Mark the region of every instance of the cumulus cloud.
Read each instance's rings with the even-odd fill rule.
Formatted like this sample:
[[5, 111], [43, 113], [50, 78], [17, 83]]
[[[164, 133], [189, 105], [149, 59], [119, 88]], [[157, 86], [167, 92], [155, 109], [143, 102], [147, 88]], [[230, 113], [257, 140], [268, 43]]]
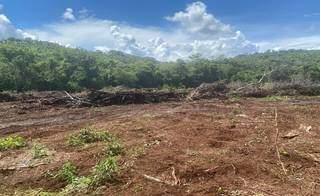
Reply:
[[223, 36], [231, 36], [235, 33], [230, 26], [225, 24], [221, 22], [217, 19], [211, 14], [207, 13], [207, 8], [205, 4], [201, 2], [196, 2], [187, 6], [186, 10], [183, 12], [178, 12], [173, 15], [175, 16], [166, 17], [167, 20], [178, 23], [188, 32], [190, 36], [194, 38], [204, 40], [221, 38], [219, 37]]
[[67, 8], [63, 14], [63, 16], [62, 14], [63, 19], [72, 21], [76, 20], [76, 19], [73, 13], [73, 9], [69, 8]]
[[167, 21], [176, 24], [174, 28], [164, 29], [153, 27], [137, 27], [124, 23], [109, 20], [99, 19], [89, 15], [89, 11], [84, 8], [76, 13], [80, 14], [78, 19], [74, 15], [74, 11], [68, 7], [63, 15], [63, 19], [71, 21], [67, 23], [61, 22], [45, 25], [43, 27], [35, 29], [29, 29], [19, 33], [13, 26], [10, 34], [17, 33], [21, 36], [35, 35], [34, 39], [49, 41], [64, 45], [81, 47], [91, 50], [97, 50], [105, 52], [112, 50], [118, 50], [134, 55], [154, 57], [159, 60], [166, 61], [175, 60], [180, 58], [185, 59], [194, 54], [198, 54], [209, 59], [223, 55], [230, 56], [246, 53], [256, 52], [258, 50], [257, 46], [246, 39], [243, 33], [234, 29], [229, 25], [224, 23], [219, 20], [212, 14], [208, 13], [206, 5], [200, 1], [187, 5], [186, 10], [175, 13], [171, 16], [166, 17]]

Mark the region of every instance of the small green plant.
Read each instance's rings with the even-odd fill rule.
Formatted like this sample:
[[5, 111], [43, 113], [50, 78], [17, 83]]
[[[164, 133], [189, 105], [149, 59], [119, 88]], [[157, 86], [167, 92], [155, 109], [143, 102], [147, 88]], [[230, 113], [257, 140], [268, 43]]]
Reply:
[[94, 167], [93, 171], [92, 172], [92, 184], [94, 185], [98, 185], [104, 182], [107, 182], [112, 180], [113, 179], [113, 175], [118, 169], [118, 167], [116, 157], [110, 156], [108, 157], [107, 157]]
[[133, 191], [134, 193], [138, 193], [142, 191], [143, 191], [144, 187], [143, 189], [143, 186], [139, 185], [135, 185], [137, 186], [134, 186]]
[[227, 192], [226, 191], [223, 187], [218, 187], [217, 190], [217, 194], [219, 195], [223, 195]]
[[146, 149], [145, 146], [137, 146], [135, 147], [131, 149], [130, 149], [128, 153], [131, 158], [138, 158], [142, 156], [145, 152]]
[[62, 181], [68, 181], [66, 182], [71, 183], [77, 178], [76, 174], [77, 176], [77, 170], [76, 166], [72, 163], [70, 162], [68, 162], [64, 164], [58, 172], [56, 176], [54, 177]]
[[112, 141], [107, 143], [107, 149], [106, 147], [107, 155], [112, 156], [117, 156], [123, 153], [123, 148], [122, 144], [117, 140], [115, 139]]
[[87, 144], [104, 141], [110, 141], [112, 137], [111, 134], [105, 131], [101, 131], [91, 128], [84, 128], [86, 129], [82, 129], [78, 134], [74, 134], [69, 137], [68, 141], [69, 145], [76, 147], [85, 146], [83, 145]]
[[0, 141], [0, 151], [3, 151], [11, 149], [16, 149], [20, 148], [25, 147], [27, 143], [26, 143], [25, 139], [19, 136], [11, 137], [12, 136], [5, 138], [1, 138]]
[[32, 148], [32, 154], [34, 159], [38, 159], [48, 156], [48, 149], [43, 146], [43, 145], [36, 143], [35, 143]]
[[232, 111], [233, 115], [238, 115], [243, 113], [242, 109], [240, 108], [234, 108]]

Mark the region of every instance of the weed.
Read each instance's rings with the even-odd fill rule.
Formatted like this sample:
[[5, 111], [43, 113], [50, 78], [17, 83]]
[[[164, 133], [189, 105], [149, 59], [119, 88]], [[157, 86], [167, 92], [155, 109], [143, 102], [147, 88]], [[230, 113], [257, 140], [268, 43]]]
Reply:
[[112, 156], [117, 156], [123, 153], [123, 147], [122, 145], [118, 140], [114, 139], [113, 141], [109, 142], [108, 141], [106, 152], [107, 150], [107, 155]]
[[281, 153], [279, 154], [286, 157], [290, 157], [290, 156], [289, 152], [285, 151], [287, 150], [281, 149], [279, 153]]
[[133, 148], [127, 153], [131, 156], [130, 157], [134, 158], [138, 158], [142, 156], [145, 152], [145, 146], [138, 146]]
[[232, 111], [232, 112], [234, 115], [238, 115], [243, 113], [241, 108], [234, 108]]
[[20, 148], [25, 147], [27, 143], [26, 143], [25, 139], [19, 136], [13, 137], [9, 136], [11, 137], [3, 138], [1, 138], [0, 141], [0, 151], [3, 151], [11, 149], [16, 149]]
[[104, 141], [111, 141], [112, 136], [111, 135], [110, 133], [104, 131], [100, 131], [92, 128], [84, 128], [86, 129], [82, 129], [78, 134], [74, 134], [69, 137], [68, 141], [69, 145], [76, 147], [85, 146], [83, 145], [87, 144]]
[[274, 102], [279, 101], [283, 101], [289, 99], [287, 97], [277, 96], [269, 96], [264, 98], [262, 98], [266, 101]]
[[58, 193], [48, 192], [44, 190], [41, 187], [40, 189], [36, 189], [22, 190], [16, 190], [14, 194], [12, 195], [19, 196], [23, 196], [27, 195], [30, 196], [54, 196], [59, 195]]
[[32, 148], [32, 154], [34, 159], [38, 159], [48, 156], [48, 152], [47, 147], [46, 149], [43, 145], [36, 143], [35, 143]]
[[226, 192], [226, 190], [222, 187], [218, 187], [217, 192], [218, 195], [224, 195]]
[[236, 128], [237, 122], [234, 118], [231, 118], [230, 121], [230, 128], [232, 129]]
[[142, 191], [143, 191], [144, 187], [143, 189], [143, 186], [139, 185], [135, 185], [137, 186], [134, 186], [133, 191], [134, 193], [138, 193]]
[[55, 177], [56, 178], [62, 181], [67, 181], [68, 183], [72, 183], [76, 178], [77, 170], [76, 166], [72, 163], [70, 162], [68, 162], [64, 164], [61, 169], [60, 169]]
[[237, 95], [233, 94], [235, 95], [230, 95], [231, 99], [231, 102], [237, 102], [241, 100], [241, 96]]
[[103, 160], [97, 165], [94, 168], [92, 172], [92, 184], [94, 185], [98, 185], [102, 183], [103, 182], [107, 182], [112, 180], [113, 179], [113, 175], [118, 169], [118, 167], [116, 157], [108, 156], [110, 157], [107, 157]]
[[76, 177], [70, 184], [66, 186], [62, 192], [62, 195], [69, 195], [75, 193], [87, 193], [92, 183], [92, 179], [88, 177]]

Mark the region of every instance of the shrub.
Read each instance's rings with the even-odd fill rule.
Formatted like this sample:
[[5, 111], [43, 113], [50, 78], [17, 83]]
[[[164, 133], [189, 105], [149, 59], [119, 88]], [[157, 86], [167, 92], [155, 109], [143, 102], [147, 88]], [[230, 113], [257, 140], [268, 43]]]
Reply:
[[72, 163], [70, 162], [68, 162], [64, 164], [61, 169], [60, 169], [55, 177], [56, 178], [62, 181], [68, 181], [66, 182], [71, 183], [77, 178], [76, 173], [77, 175], [77, 170], [76, 166]]
[[84, 128], [86, 129], [82, 129], [78, 134], [74, 134], [69, 137], [68, 141], [69, 145], [77, 147], [78, 146], [82, 146], [86, 144], [103, 141], [110, 141], [112, 137], [110, 133], [103, 131], [98, 131], [92, 128]]
[[48, 152], [47, 147], [46, 149], [43, 145], [39, 144], [38, 145], [37, 143], [33, 145], [32, 150], [32, 154], [34, 159], [37, 159], [42, 158], [48, 156]]
[[11, 149], [16, 149], [20, 148], [25, 147], [27, 143], [26, 143], [25, 139], [19, 136], [13, 137], [10, 136], [10, 137], [0, 139], [0, 151], [3, 151]]

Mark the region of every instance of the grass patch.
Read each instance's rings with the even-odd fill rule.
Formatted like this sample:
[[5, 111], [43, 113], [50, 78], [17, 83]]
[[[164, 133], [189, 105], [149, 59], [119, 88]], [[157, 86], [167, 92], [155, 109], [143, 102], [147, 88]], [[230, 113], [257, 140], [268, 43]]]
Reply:
[[24, 138], [23, 138], [19, 136], [11, 137], [12, 136], [5, 138], [1, 138], [0, 141], [0, 151], [10, 150], [11, 149], [18, 149], [26, 146], [27, 144], [27, 143]]
[[61, 193], [64, 194], [68, 194], [66, 195], [80, 193], [84, 194], [89, 192], [89, 190], [102, 184], [106, 182], [110, 182], [114, 179], [113, 175], [118, 169], [117, 161], [116, 157], [110, 156], [108, 156], [98, 163], [92, 170], [90, 175], [88, 176], [84, 176], [78, 177], [76, 176], [77, 170], [76, 172], [76, 167], [70, 163], [66, 163], [59, 171], [57, 175], [57, 178], [68, 182], [68, 185], [63, 189]]
[[35, 143], [32, 148], [31, 150], [33, 158], [36, 159], [38, 159], [48, 156], [48, 149], [43, 146], [43, 145], [36, 143]]
[[270, 96], [263, 98], [263, 100], [272, 102], [281, 101], [288, 100], [288, 97], [278, 96]]
[[98, 142], [104, 142], [111, 141], [112, 139], [112, 137], [110, 133], [105, 131], [98, 130], [93, 128], [85, 128], [81, 130], [80, 131], [80, 132], [76, 134], [69, 136], [68, 140], [68, 144], [71, 146], [75, 147], [79, 147], [83, 146], [87, 144]]
[[83, 128], [79, 133], [69, 136], [68, 141], [69, 145], [77, 147], [92, 143], [99, 142], [104, 142], [106, 146], [105, 153], [104, 151], [105, 156], [99, 163], [92, 168], [91, 173], [87, 176], [77, 176], [77, 168], [73, 164], [69, 162], [64, 164], [55, 176], [53, 177], [62, 181], [68, 182], [68, 185], [59, 193], [63, 195], [85, 194], [97, 187], [102, 185], [107, 182], [110, 183], [115, 180], [114, 175], [118, 170], [117, 157], [123, 153], [123, 147], [121, 143], [117, 138], [113, 136], [108, 132], [91, 128]]

